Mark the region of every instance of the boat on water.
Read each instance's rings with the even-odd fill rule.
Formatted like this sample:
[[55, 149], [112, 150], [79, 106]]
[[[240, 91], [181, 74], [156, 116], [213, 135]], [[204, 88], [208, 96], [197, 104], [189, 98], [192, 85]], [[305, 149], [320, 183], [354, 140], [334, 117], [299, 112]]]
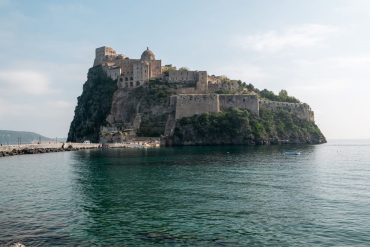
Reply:
[[284, 152], [284, 155], [301, 155], [301, 152], [297, 151], [288, 151]]

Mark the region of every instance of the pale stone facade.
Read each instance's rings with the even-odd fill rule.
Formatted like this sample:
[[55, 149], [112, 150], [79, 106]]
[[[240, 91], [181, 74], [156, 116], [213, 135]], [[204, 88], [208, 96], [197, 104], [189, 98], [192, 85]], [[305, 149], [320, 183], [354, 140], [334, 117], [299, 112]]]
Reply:
[[257, 115], [259, 115], [260, 108], [268, 109], [274, 111], [279, 109], [283, 109], [293, 113], [299, 118], [307, 121], [314, 122], [314, 113], [307, 104], [297, 103], [278, 102], [266, 100], [259, 100], [257, 95], [243, 95], [221, 94], [180, 94], [178, 95], [171, 96], [170, 100], [170, 104], [175, 113], [175, 119], [180, 119], [184, 117], [188, 117], [199, 114], [224, 111], [230, 108], [246, 109]]
[[199, 114], [216, 112], [220, 111], [218, 95], [216, 94], [186, 94], [180, 95], [171, 96], [170, 103], [175, 109], [175, 119], [180, 119], [184, 117], [188, 117]]
[[115, 50], [109, 47], [104, 46], [96, 49], [96, 56], [94, 62], [94, 66], [102, 65], [108, 76], [114, 80], [118, 80], [118, 88], [134, 88], [142, 85], [152, 79], [161, 77], [161, 60], [156, 60], [154, 53], [147, 48], [142, 54], [140, 59], [131, 59], [121, 54], [117, 54]]
[[244, 109], [248, 110], [257, 115], [259, 115], [259, 102], [257, 96], [258, 95], [236, 95], [224, 94], [220, 94], [219, 97], [220, 106], [220, 110], [223, 111], [229, 108], [235, 108]]
[[221, 95], [217, 94], [182, 94], [178, 95], [171, 96], [170, 100], [170, 104], [173, 109], [175, 113], [175, 119], [180, 119], [184, 117], [188, 117], [199, 114], [217, 112], [223, 111], [229, 108], [234, 108], [245, 109], [250, 111], [258, 115], [259, 113], [259, 103], [258, 99], [256, 95], [231, 95], [225, 94]]
[[195, 89], [197, 93], [206, 93], [208, 90], [208, 78], [207, 71], [198, 71], [178, 70], [170, 70], [168, 74], [168, 81], [171, 83], [180, 83], [195, 82], [196, 86]]
[[156, 79], [160, 78], [166, 80], [170, 83], [185, 83], [194, 82], [195, 86], [193, 90], [195, 93], [206, 93], [208, 90], [208, 78], [207, 71], [199, 71], [177, 70], [175, 66], [169, 65], [161, 66], [161, 60], [156, 60], [154, 53], [148, 48], [143, 52], [140, 59], [131, 59], [121, 54], [117, 54], [115, 50], [109, 47], [104, 46], [96, 49], [96, 56], [94, 62], [94, 66], [102, 65], [108, 76], [114, 80], [118, 80], [117, 84], [119, 88], [125, 88], [129, 89], [144, 85], [146, 83], [151, 79]]
[[105, 62], [109, 62], [107, 63], [113, 62], [117, 55], [115, 50], [109, 47], [108, 47], [102, 46], [104, 47], [97, 48], [95, 54], [96, 54], [93, 67], [94, 66], [101, 64], [102, 64]]

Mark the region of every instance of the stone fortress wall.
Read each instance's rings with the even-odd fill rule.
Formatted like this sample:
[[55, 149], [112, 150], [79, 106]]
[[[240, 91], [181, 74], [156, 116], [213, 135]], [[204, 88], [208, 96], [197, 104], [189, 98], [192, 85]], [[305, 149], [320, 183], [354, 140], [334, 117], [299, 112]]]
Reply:
[[259, 103], [258, 99], [256, 95], [229, 95], [225, 94], [221, 95], [217, 94], [181, 94], [172, 96], [171, 95], [170, 104], [173, 109], [175, 113], [175, 119], [180, 119], [184, 117], [188, 117], [199, 114], [208, 113], [215, 113], [223, 111], [229, 108], [233, 108], [246, 109], [258, 115], [259, 113]]
[[195, 91], [198, 93], [206, 93], [208, 89], [208, 78], [207, 71], [198, 71], [178, 70], [170, 70], [168, 74], [168, 82], [171, 83], [178, 83], [185, 82], [183, 83], [191, 82], [195, 82], [196, 84]]
[[314, 113], [307, 104], [297, 103], [275, 102], [276, 101], [262, 100], [258, 99], [257, 95], [242, 95], [220, 94], [181, 94], [172, 96], [171, 95], [170, 104], [175, 114], [175, 119], [179, 119], [183, 117], [188, 117], [199, 114], [224, 111], [230, 108], [246, 109], [259, 116], [260, 109], [268, 109], [274, 111], [279, 109], [283, 109], [293, 113], [299, 118], [303, 120], [314, 122]]
[[259, 100], [259, 107], [263, 109], [269, 109], [267, 110], [275, 111], [279, 109], [283, 109], [288, 111], [292, 113], [302, 120], [311, 121], [309, 122], [314, 122], [314, 113], [311, 109], [309, 105], [304, 103], [295, 103], [281, 102], [266, 100], [261, 100], [263, 99]]
[[175, 119], [180, 119], [184, 117], [188, 117], [199, 114], [216, 112], [220, 111], [219, 103], [219, 99], [217, 94], [182, 94], [178, 95], [171, 96], [170, 103], [175, 111]]
[[221, 111], [225, 110], [229, 108], [236, 108], [249, 110], [255, 114], [259, 115], [259, 102], [257, 96], [258, 95], [237, 95], [221, 94], [219, 95], [220, 109]]

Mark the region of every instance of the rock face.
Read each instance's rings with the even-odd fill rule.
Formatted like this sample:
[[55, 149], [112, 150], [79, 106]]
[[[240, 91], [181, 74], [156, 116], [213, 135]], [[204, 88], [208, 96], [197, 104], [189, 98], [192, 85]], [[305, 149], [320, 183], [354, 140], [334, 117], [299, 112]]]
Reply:
[[261, 110], [259, 116], [248, 111], [248, 110], [231, 109], [224, 112], [209, 114], [204, 114], [186, 118], [177, 121], [173, 137], [167, 142], [171, 145], [225, 145], [256, 144], [318, 144], [327, 142], [325, 138], [314, 122], [307, 121], [300, 119], [290, 112], [281, 110], [279, 111]]
[[114, 93], [117, 89], [117, 82], [108, 77], [101, 66], [95, 66], [88, 71], [88, 80], [84, 83], [82, 95], [78, 99], [78, 103], [75, 110], [75, 114], [69, 130], [67, 141], [70, 142], [80, 142], [85, 140], [89, 140], [93, 142], [99, 142], [100, 127], [106, 125], [106, 119], [110, 111], [112, 103], [112, 98]]
[[[177, 83], [165, 81], [158, 79], [150, 81], [144, 85], [129, 89], [117, 87], [117, 80], [112, 80], [100, 65], [89, 69], [88, 78], [83, 87], [83, 93], [78, 99], [78, 104], [75, 110], [75, 115], [69, 130], [68, 141], [79, 142], [86, 140], [105, 143], [120, 142], [135, 137], [162, 137], [162, 145], [212, 145], [235, 144], [263, 144], [304, 143], [317, 144], [326, 142], [325, 138], [314, 122], [313, 112], [307, 104], [302, 104], [296, 99], [285, 95], [286, 99], [293, 102], [271, 101], [267, 97], [283, 97], [274, 95], [271, 91], [260, 91], [253, 88], [253, 94], [244, 94], [246, 89], [250, 90], [252, 86], [239, 83], [239, 90], [235, 95], [228, 91], [227, 94], [179, 94], [179, 92], [186, 91], [192, 87], [183, 82]], [[266, 93], [266, 97], [262, 96], [262, 92]]]
[[21, 243], [15, 243], [9, 246], [10, 247], [27, 247]]
[[107, 124], [121, 130], [125, 130], [132, 129], [138, 136], [157, 137], [163, 135], [167, 118], [171, 109], [169, 105], [169, 97], [173, 92], [169, 86], [154, 82], [148, 85], [129, 90], [121, 88], [114, 93], [112, 100], [112, 107], [110, 113], [107, 118]]

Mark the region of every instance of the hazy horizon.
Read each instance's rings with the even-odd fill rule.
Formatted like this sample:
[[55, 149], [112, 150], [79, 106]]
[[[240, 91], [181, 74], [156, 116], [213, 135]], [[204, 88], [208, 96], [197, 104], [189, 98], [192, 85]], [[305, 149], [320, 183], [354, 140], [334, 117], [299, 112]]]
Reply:
[[60, 2], [0, 0], [0, 50], [3, 58], [0, 62], [0, 130], [32, 131], [49, 137], [66, 137], [74, 114], [74, 110], [89, 68], [92, 66], [96, 47], [106, 45], [132, 58], [139, 58], [142, 52], [148, 46], [164, 64], [171, 64], [196, 70], [207, 70], [209, 74], [225, 75], [232, 79], [239, 79], [260, 89], [266, 88], [276, 93], [285, 88], [288, 93], [309, 104], [315, 113], [315, 121], [329, 141], [336, 139], [370, 139], [370, 116], [362, 108], [370, 105], [370, 85], [368, 81], [370, 77], [370, 34], [367, 30], [370, 19], [367, 12], [370, 6], [370, 1], [331, 0], [327, 1], [240, 1], [190, 1], [184, 2], [154, 1], [66, 1]]

